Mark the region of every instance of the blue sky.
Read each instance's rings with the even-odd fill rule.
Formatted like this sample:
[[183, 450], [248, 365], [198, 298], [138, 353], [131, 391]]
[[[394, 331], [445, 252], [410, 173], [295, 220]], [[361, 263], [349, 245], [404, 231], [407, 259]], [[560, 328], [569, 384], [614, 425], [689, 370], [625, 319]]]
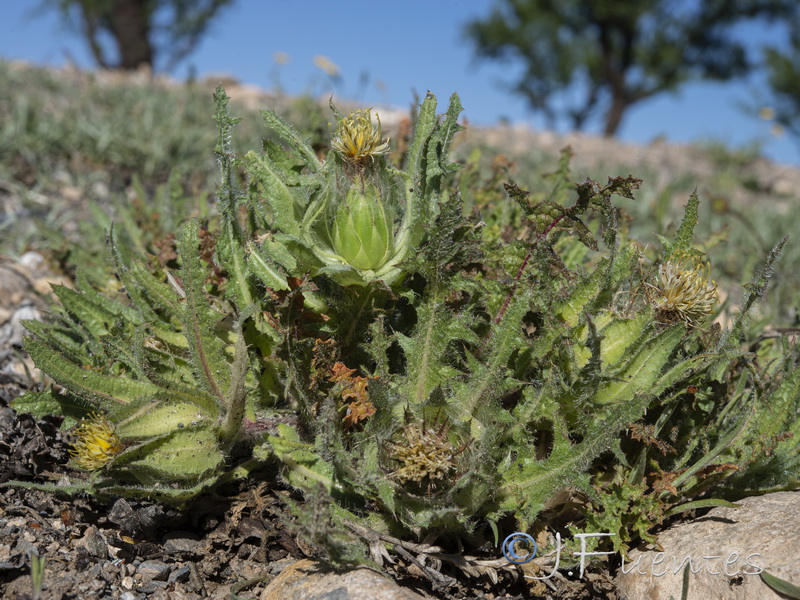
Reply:
[[[389, 104], [406, 108], [413, 99], [413, 89], [423, 95], [429, 88], [444, 102], [453, 91], [458, 91], [465, 109], [464, 116], [472, 123], [489, 126], [502, 118], [540, 128], [543, 124], [526, 110], [525, 102], [503, 90], [502, 81], [514, 81], [515, 65], [476, 61], [471, 46], [463, 35], [463, 23], [489, 13], [492, 0], [301, 0], [238, 0], [220, 16], [195, 53], [174, 72], [185, 77], [190, 67], [199, 75], [228, 73], [243, 82], [269, 88], [278, 83], [288, 93], [308, 92], [356, 99], [370, 105]], [[627, 115], [618, 135], [622, 140], [645, 143], [661, 135], [672, 142], [717, 141], [737, 147], [761, 142], [764, 155], [778, 162], [800, 166], [800, 144], [790, 138], [773, 136], [770, 124], [740, 109], [741, 104], [761, 105], [760, 82], [756, 79], [730, 84], [697, 83], [686, 86], [676, 95], [667, 94], [635, 106]], [[60, 66], [70, 60], [85, 68], [94, 64], [81, 39], [64, 28], [54, 12], [34, 12], [40, 1], [0, 0], [0, 58]], [[317, 55], [326, 56], [341, 71], [340, 81], [335, 85], [313, 61]], [[285, 53], [289, 62], [279, 66], [275, 61], [276, 53]], [[747, 34], [762, 39], [770, 33], [756, 30]], [[588, 131], [600, 129], [598, 123]]]

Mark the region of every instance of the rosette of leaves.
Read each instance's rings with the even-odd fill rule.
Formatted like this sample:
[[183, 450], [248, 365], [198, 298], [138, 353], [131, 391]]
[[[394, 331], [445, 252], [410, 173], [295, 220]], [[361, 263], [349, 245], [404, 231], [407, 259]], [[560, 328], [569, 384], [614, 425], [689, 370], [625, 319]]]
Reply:
[[29, 322], [25, 347], [38, 366], [59, 385], [45, 392], [28, 394], [14, 402], [14, 408], [38, 414], [63, 414], [67, 428], [84, 419], [74, 434], [76, 465], [93, 473], [88, 482], [76, 484], [75, 489], [93, 492], [152, 496], [179, 502], [191, 497], [222, 474], [228, 454], [240, 437], [247, 395], [254, 385], [239, 315], [232, 314], [223, 299], [207, 292], [205, 280], [210, 268], [202, 258], [198, 224], [192, 221], [184, 227], [179, 244], [182, 269], [151, 272], [146, 262], [126, 255], [113, 232], [110, 241], [116, 260], [116, 273], [125, 290], [97, 290], [80, 278], [75, 289], [59, 287], [54, 290], [60, 301], [50, 322]]

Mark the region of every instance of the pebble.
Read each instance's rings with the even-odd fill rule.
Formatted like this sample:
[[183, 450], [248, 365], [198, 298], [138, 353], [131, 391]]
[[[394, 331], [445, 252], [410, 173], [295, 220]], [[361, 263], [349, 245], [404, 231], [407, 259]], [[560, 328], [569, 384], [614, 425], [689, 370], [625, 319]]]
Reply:
[[141, 593], [147, 594], [151, 594], [159, 590], [166, 590], [168, 587], [168, 583], [164, 581], [149, 581], [138, 586], [137, 591]]
[[149, 560], [141, 563], [138, 568], [138, 572], [144, 580], [165, 581], [169, 577], [171, 570], [170, 566], [160, 561]]
[[188, 581], [190, 574], [190, 570], [188, 566], [183, 566], [178, 569], [174, 570], [168, 577], [168, 583], [182, 582], [181, 583]]
[[85, 548], [89, 554], [100, 559], [106, 559], [108, 556], [108, 546], [96, 527], [90, 525], [86, 530], [83, 536], [75, 544]]
[[199, 552], [202, 546], [199, 537], [192, 533], [183, 531], [175, 531], [165, 535], [162, 539], [165, 552]]

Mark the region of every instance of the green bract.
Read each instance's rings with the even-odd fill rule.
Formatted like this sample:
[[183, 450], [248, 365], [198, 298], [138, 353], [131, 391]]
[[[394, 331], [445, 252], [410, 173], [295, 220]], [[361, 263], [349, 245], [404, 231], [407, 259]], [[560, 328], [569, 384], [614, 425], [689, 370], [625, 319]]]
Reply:
[[344, 200], [337, 206], [332, 236], [333, 248], [343, 259], [343, 264], [350, 265], [362, 271], [379, 271], [393, 255], [394, 229], [392, 220], [376, 187], [370, 186], [361, 187], [357, 185], [348, 190]]

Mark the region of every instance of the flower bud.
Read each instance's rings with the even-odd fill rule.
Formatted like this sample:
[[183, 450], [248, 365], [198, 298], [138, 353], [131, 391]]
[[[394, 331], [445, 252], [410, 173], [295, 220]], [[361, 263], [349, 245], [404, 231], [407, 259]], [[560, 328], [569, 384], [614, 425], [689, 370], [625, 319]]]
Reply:
[[373, 185], [368, 184], [363, 187], [355, 185], [349, 189], [344, 200], [338, 207], [336, 212], [332, 238], [334, 249], [349, 265], [362, 270], [377, 270], [391, 257], [393, 250], [393, 220], [381, 198], [379, 190]]

